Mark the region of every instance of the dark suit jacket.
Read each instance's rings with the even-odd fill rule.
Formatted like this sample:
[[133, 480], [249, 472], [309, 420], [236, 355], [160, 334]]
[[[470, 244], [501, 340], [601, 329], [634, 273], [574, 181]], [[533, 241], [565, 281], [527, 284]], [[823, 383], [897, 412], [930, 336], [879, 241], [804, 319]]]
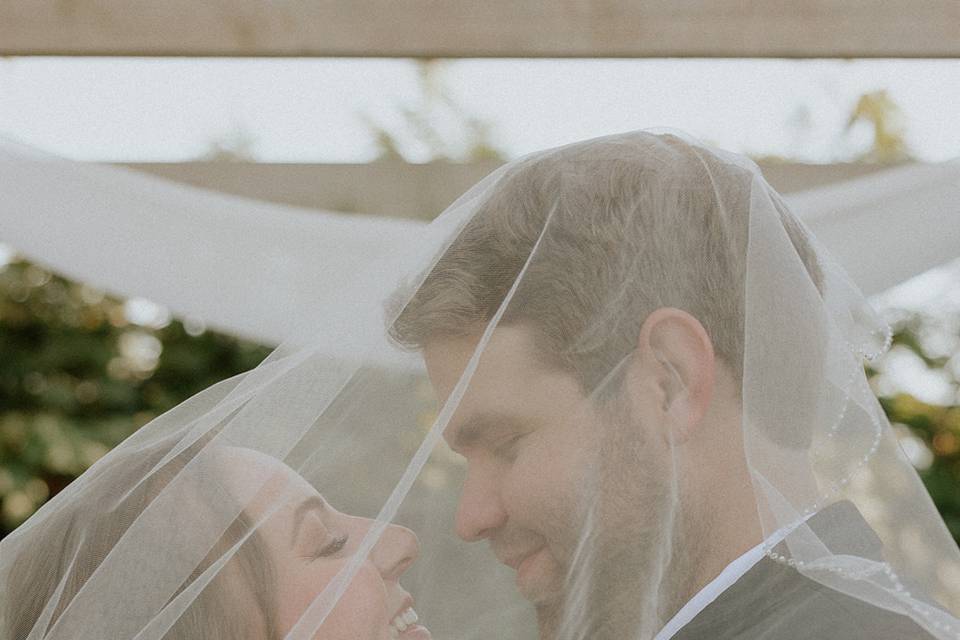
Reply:
[[[673, 636], [673, 640], [922, 640], [934, 638], [908, 617], [879, 608], [838, 592], [804, 576], [794, 569], [764, 556], [758, 563]], [[808, 524], [832, 551], [879, 560], [882, 556], [880, 540], [850, 502], [838, 502], [810, 517]], [[785, 555], [786, 547], [782, 543], [774, 551]]]

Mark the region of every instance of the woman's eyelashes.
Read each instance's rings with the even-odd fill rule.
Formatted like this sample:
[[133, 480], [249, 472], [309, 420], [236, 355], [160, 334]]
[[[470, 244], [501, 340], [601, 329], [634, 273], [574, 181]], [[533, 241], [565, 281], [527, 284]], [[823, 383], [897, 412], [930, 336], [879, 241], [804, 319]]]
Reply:
[[343, 550], [349, 539], [348, 534], [334, 535], [326, 523], [317, 515], [310, 515], [301, 535], [302, 553], [302, 558], [312, 561], [322, 558], [331, 557]]
[[313, 560], [328, 557], [332, 557], [342, 550], [346, 545], [349, 539], [348, 535], [344, 534], [336, 537], [332, 540], [321, 545], [310, 557]]

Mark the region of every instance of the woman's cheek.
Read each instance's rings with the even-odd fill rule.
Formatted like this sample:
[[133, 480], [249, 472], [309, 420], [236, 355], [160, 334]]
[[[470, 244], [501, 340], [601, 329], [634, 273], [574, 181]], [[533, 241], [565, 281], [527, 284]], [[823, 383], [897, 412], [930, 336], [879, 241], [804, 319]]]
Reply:
[[330, 614], [316, 637], [317, 640], [377, 640], [389, 637], [387, 630], [388, 620], [386, 588], [381, 576], [374, 566], [368, 561], [363, 564], [351, 583]]

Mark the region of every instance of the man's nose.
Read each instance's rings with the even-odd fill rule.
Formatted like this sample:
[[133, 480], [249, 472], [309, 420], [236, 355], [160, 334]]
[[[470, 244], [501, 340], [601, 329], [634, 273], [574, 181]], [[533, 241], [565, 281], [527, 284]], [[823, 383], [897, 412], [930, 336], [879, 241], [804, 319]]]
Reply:
[[415, 562], [419, 555], [419, 542], [415, 534], [409, 529], [396, 525], [389, 525], [374, 547], [371, 553], [371, 560], [380, 573], [384, 580], [397, 580]]
[[504, 525], [507, 519], [507, 515], [501, 500], [498, 478], [492, 469], [472, 468], [468, 465], [467, 475], [462, 491], [456, 517], [455, 528], [457, 535], [463, 540], [471, 542], [489, 538], [495, 530]]

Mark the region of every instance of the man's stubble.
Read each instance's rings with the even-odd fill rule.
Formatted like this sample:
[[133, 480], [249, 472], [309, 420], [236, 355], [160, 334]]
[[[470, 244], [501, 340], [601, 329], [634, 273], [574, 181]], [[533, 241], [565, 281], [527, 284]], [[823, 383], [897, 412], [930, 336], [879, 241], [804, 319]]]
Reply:
[[562, 598], [536, 607], [542, 640], [621, 640], [625, 638], [652, 638], [683, 603], [688, 584], [693, 575], [700, 546], [692, 536], [682, 534], [687, 528], [678, 501], [671, 447], [658, 447], [646, 441], [640, 424], [622, 399], [613, 399], [602, 410], [602, 431], [594, 457], [588, 455], [576, 504], [567, 523], [569, 552]]

